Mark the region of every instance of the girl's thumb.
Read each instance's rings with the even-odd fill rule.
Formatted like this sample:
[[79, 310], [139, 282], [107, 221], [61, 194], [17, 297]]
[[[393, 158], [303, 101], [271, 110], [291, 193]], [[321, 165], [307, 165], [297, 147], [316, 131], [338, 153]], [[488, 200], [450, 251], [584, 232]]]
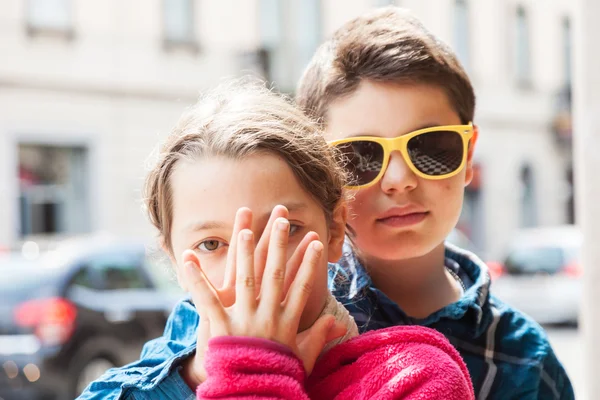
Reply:
[[332, 340], [342, 336], [346, 333], [346, 327], [342, 324], [336, 321], [332, 315], [325, 315], [318, 319], [305, 333], [304, 337], [298, 345], [300, 356], [304, 364], [307, 374], [311, 373], [318, 358], [326, 344]]

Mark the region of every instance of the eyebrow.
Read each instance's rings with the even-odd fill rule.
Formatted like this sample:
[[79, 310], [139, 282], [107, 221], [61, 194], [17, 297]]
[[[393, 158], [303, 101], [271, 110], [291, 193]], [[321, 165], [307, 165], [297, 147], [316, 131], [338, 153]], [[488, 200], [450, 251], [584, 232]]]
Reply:
[[194, 232], [206, 230], [223, 229], [228, 225], [221, 222], [215, 221], [196, 221], [192, 222], [186, 226], [185, 231]]
[[[427, 123], [429, 124], [424, 124], [419, 126], [416, 128], [398, 135], [399, 136], [400, 136], [416, 131], [424, 129], [436, 127], [441, 126], [445, 126], [438, 123]], [[364, 136], [376, 137], [380, 137], [380, 135], [376, 135], [372, 133], [369, 133], [362, 132], [358, 133], [347, 136], [347, 138], [359, 137]]]
[[[231, 224], [227, 224], [220, 221], [210, 221], [196, 221], [192, 222], [186, 226], [185, 231], [192, 232], [196, 232], [206, 230], [210, 230], [232, 228], [233, 222]], [[287, 208], [290, 213], [303, 210], [307, 208], [307, 204], [300, 202], [292, 202], [283, 204]], [[269, 209], [271, 210], [266, 211], [259, 215], [253, 215], [255, 221], [264, 221], [265, 225], [268, 220], [273, 209]]]

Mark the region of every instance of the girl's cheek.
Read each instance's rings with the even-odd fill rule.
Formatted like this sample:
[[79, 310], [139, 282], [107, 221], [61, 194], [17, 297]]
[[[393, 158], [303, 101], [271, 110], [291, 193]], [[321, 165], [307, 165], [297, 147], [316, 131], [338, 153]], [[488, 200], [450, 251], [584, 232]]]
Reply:
[[226, 251], [223, 251], [224, 254], [220, 254], [217, 256], [213, 256], [199, 255], [199, 258], [203, 271], [211, 283], [215, 288], [220, 288], [224, 282], [224, 278], [226, 266]]
[[207, 271], [206, 274], [208, 278], [212, 285], [216, 288], [221, 288], [223, 284], [224, 280], [225, 268], [221, 269], [223, 270], [215, 271]]

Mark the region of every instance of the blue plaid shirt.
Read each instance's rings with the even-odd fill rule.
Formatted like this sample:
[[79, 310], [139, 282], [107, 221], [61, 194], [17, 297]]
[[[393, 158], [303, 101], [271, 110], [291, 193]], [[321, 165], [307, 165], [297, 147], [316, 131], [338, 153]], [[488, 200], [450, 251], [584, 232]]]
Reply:
[[[459, 351], [467, 364], [478, 399], [574, 399], [573, 389], [564, 369], [556, 357], [542, 328], [528, 317], [506, 305], [489, 293], [490, 280], [486, 265], [472, 254], [447, 244], [446, 253], [446, 266], [453, 269], [468, 289], [460, 300], [421, 320], [409, 317], [392, 301], [375, 287], [362, 265], [347, 245], [340, 263], [330, 265], [329, 279], [330, 289], [353, 315], [360, 330], [364, 331], [405, 324], [416, 324], [431, 327], [443, 333]], [[95, 382], [80, 396], [79, 400], [96, 399], [157, 400], [167, 399], [192, 400], [196, 397], [179, 376], [180, 362], [195, 351], [196, 329], [199, 319], [193, 304], [188, 300], [184, 300], [176, 306], [169, 319], [163, 336], [146, 344], [139, 360], [125, 367], [110, 370]]]

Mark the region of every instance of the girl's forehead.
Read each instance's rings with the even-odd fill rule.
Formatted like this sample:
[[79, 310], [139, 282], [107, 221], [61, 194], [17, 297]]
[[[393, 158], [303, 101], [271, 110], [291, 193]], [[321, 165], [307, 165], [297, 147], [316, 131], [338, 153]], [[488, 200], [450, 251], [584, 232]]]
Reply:
[[240, 159], [234, 159], [222, 157], [212, 157], [193, 162], [183, 162], [174, 172], [172, 178], [173, 210], [174, 224], [192, 220], [233, 222], [233, 217], [240, 207], [249, 207], [257, 217], [265, 214], [269, 214], [273, 207], [279, 204], [287, 205], [294, 210], [299, 210], [314, 207], [315, 203], [311, 196], [301, 186], [289, 166], [279, 157], [267, 154], [257, 154]]

